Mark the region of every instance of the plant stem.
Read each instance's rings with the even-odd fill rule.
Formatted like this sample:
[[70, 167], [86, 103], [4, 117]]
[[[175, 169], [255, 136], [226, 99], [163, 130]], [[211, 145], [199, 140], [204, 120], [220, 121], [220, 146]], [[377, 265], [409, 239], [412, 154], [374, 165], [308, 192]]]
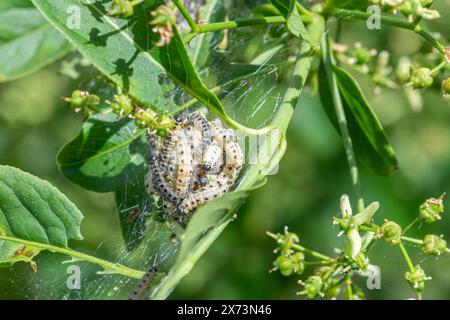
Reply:
[[[445, 54], [445, 46], [437, 40], [429, 33], [425, 30], [419, 25], [410, 24], [407, 20], [385, 15], [381, 15], [380, 18], [382, 24], [401, 28], [406, 29], [413, 31], [419, 35], [432, 45], [439, 51], [443, 54]], [[359, 11], [343, 9], [338, 9], [334, 8], [327, 11], [327, 13], [342, 19], [351, 20], [363, 20], [365, 21], [372, 16], [371, 14]]]
[[[312, 257], [329, 262], [335, 262], [335, 260], [330, 257], [320, 253], [313, 250], [308, 249], [302, 246], [297, 244], [293, 244], [291, 247], [296, 250], [304, 253]], [[271, 232], [267, 231], [266, 233], [267, 235], [275, 240], [279, 240], [279, 236]]]
[[408, 254], [406, 249], [401, 241], [400, 241], [398, 245], [406, 262], [408, 266], [409, 271], [412, 273], [415, 271], [414, 266]]
[[403, 234], [404, 234], [415, 224], [421, 220], [421, 217], [419, 216], [417, 216], [408, 226], [403, 229]]
[[145, 272], [126, 267], [119, 264], [106, 261], [96, 257], [92, 256], [79, 252], [73, 250], [68, 248], [63, 248], [47, 244], [40, 243], [7, 236], [0, 235], [1, 240], [14, 242], [20, 244], [54, 252], [73, 257], [83, 261], [89, 262], [97, 265], [101, 267], [107, 271], [112, 271], [115, 273], [130, 277], [139, 279], [142, 278]]
[[322, 39], [322, 44], [323, 60], [332, 95], [333, 101], [338, 122], [347, 158], [348, 166], [349, 164], [353, 189], [357, 198], [357, 208], [360, 213], [364, 208], [364, 202], [362, 197], [360, 180], [359, 177], [359, 173], [353, 148], [352, 140], [349, 132], [348, 125], [340, 93], [337, 82], [337, 80], [332, 68], [335, 63], [329, 38], [328, 36]]
[[448, 62], [444, 59], [442, 62], [430, 71], [430, 75], [434, 75], [440, 71], [443, 67], [445, 67]]
[[[256, 26], [260, 26], [275, 25], [286, 23], [286, 19], [281, 16], [271, 16], [267, 17], [229, 21], [205, 24], [206, 25], [198, 25], [197, 31], [193, 31], [185, 36], [184, 39], [185, 42], [189, 42], [198, 35], [203, 33], [223, 30], [228, 29], [234, 29], [242, 27]], [[303, 22], [308, 24], [312, 22], [311, 17], [305, 16], [301, 16]]]
[[402, 241], [405, 241], [410, 243], [419, 245], [423, 245], [423, 240], [413, 238], [411, 237], [403, 236], [401, 237]]
[[331, 261], [305, 261], [304, 264], [306, 266], [329, 266], [335, 264], [335, 261], [329, 260]]
[[193, 19], [189, 12], [181, 0], [173, 0], [173, 2], [178, 9], [186, 20], [189, 25], [191, 29], [191, 32], [196, 33], [198, 32], [199, 26]]

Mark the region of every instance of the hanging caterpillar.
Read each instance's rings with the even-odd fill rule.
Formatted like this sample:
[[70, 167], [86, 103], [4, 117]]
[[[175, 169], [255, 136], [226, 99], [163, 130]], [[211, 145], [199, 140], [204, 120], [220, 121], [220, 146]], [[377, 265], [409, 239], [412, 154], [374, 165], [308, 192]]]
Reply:
[[142, 295], [146, 290], [149, 286], [151, 281], [155, 277], [157, 273], [157, 269], [154, 267], [150, 267], [139, 282], [131, 294], [129, 295], [128, 300], [139, 300]]

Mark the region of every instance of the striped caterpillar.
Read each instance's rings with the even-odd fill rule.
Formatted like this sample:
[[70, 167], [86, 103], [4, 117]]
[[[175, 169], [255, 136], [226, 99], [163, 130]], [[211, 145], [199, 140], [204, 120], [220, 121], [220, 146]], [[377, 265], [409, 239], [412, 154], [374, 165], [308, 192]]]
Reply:
[[187, 214], [192, 212], [201, 204], [225, 194], [235, 183], [243, 164], [243, 155], [240, 147], [236, 141], [236, 137], [233, 131], [224, 128], [218, 119], [209, 122], [200, 112], [194, 112], [190, 114], [183, 114], [177, 118], [175, 127], [171, 131], [169, 135], [164, 138], [149, 134], [149, 141], [152, 151], [148, 160], [149, 169], [145, 179], [145, 189], [150, 194], [159, 194], [162, 199], [162, 205], [165, 211], [169, 214], [177, 210], [179, 214]]

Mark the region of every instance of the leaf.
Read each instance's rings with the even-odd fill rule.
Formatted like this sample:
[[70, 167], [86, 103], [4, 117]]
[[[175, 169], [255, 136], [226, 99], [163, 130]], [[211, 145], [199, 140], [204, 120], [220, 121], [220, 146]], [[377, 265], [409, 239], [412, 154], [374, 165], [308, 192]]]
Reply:
[[[180, 86], [227, 121], [232, 122], [226, 114], [220, 101], [203, 83], [190, 60], [187, 50], [176, 28], [173, 26], [173, 37], [168, 45], [161, 47], [156, 46], [160, 36], [151, 31], [149, 24], [149, 13], [165, 2], [158, 0], [149, 0], [136, 6], [132, 17], [127, 20], [106, 16], [110, 5], [102, 1], [88, 2], [81, 0], [32, 0], [36, 6], [53, 25], [69, 39], [86, 58], [104, 74], [141, 102], [153, 105], [162, 110], [168, 109], [164, 101], [160, 101], [163, 94], [162, 90], [158, 83], [158, 78], [161, 73], [165, 73]], [[71, 29], [66, 25], [68, 6], [77, 6], [80, 10], [80, 15], [82, 19], [79, 29]]]
[[61, 58], [67, 54], [72, 50], [72, 46], [51, 26], [33, 6], [29, 0], [2, 0], [0, 3], [0, 82], [10, 81], [31, 73]]
[[326, 3], [326, 7], [328, 8], [353, 9], [366, 10], [368, 6], [369, 5], [367, 0], [327, 0]]
[[[0, 166], [0, 225], [3, 235], [60, 247], [67, 247], [69, 238], [81, 240], [80, 225], [83, 216], [73, 203], [49, 183], [18, 169], [7, 166]], [[0, 265], [8, 266], [18, 261], [30, 261], [41, 250], [33, 247], [28, 247], [12, 242], [0, 240]]]
[[[190, 52], [192, 62], [196, 68], [201, 69], [205, 67], [210, 53], [214, 33], [203, 33], [198, 36], [189, 43]], [[220, 21], [224, 15], [223, 10], [223, 0], [211, 0], [206, 3], [200, 10], [199, 19], [201, 21], [209, 21], [207, 22]]]
[[[397, 161], [392, 147], [388, 141], [387, 137], [381, 124], [358, 84], [350, 74], [341, 68], [334, 66], [334, 70], [343, 102], [348, 123], [349, 131], [355, 152], [357, 158], [371, 169], [378, 174], [386, 176], [392, 175], [398, 167]], [[319, 70], [319, 87], [320, 97], [323, 106], [327, 114], [337, 131], [339, 132], [339, 127], [335, 113], [333, 101], [326, 74], [322, 63]]]
[[300, 14], [297, 9], [296, 4], [296, 0], [269, 0], [270, 3], [275, 6], [280, 13], [286, 18], [287, 22], [287, 27], [289, 31], [297, 37], [304, 39], [309, 41], [309, 35], [302, 21]]
[[148, 144], [145, 138], [145, 130], [138, 130], [134, 122], [125, 117], [120, 119], [114, 113], [100, 114], [91, 117], [83, 124], [80, 134], [72, 141], [65, 145], [57, 155], [57, 162], [62, 172], [70, 181], [90, 190], [100, 192], [109, 192], [126, 187], [129, 177], [141, 177], [145, 175], [145, 156], [147, 152]]
[[231, 192], [220, 198], [209, 202], [200, 208], [191, 219], [185, 232], [182, 236], [180, 251], [174, 264], [171, 268], [169, 273], [164, 277], [159, 285], [153, 291], [151, 295], [151, 299], [165, 299], [181, 279], [188, 274], [198, 260], [221, 232], [228, 224], [232, 215], [246, 198], [247, 192]]

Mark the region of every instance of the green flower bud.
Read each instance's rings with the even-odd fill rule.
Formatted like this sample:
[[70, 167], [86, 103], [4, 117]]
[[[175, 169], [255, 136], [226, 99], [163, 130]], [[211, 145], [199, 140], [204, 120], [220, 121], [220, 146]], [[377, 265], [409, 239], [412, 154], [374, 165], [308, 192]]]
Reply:
[[443, 198], [445, 195], [444, 193], [440, 198], [436, 199], [437, 198], [432, 198], [428, 199], [421, 205], [419, 209], [421, 218], [426, 222], [428, 223], [432, 223], [436, 221], [441, 219], [441, 213], [444, 211]]
[[113, 103], [111, 105], [112, 111], [116, 114], [117, 114], [121, 116], [126, 116], [130, 114], [133, 110], [133, 105], [132, 101], [127, 95], [121, 94], [120, 95], [116, 95], [115, 94]]
[[352, 55], [355, 59], [356, 57], [356, 64], [361, 65], [366, 64], [370, 62], [372, 56], [371, 55], [370, 50], [364, 47], [358, 47], [360, 48], [356, 48], [352, 53]]
[[294, 266], [293, 262], [289, 257], [282, 255], [275, 260], [274, 264], [275, 268], [279, 270], [282, 275], [287, 277], [288, 276], [292, 275], [292, 274], [294, 271]]
[[432, 279], [429, 277], [427, 277], [423, 269], [418, 265], [416, 265], [413, 272], [409, 272], [409, 271], [405, 273], [405, 277], [406, 281], [410, 284], [414, 291], [418, 292], [422, 292], [425, 286], [425, 281]]
[[404, 56], [399, 59], [397, 67], [395, 71], [395, 75], [398, 81], [402, 83], [406, 83], [409, 80], [410, 74], [411, 61], [408, 57]]
[[437, 235], [429, 234], [424, 237], [422, 247], [422, 251], [427, 254], [433, 255], [437, 255], [437, 256], [445, 252], [446, 251], [447, 243], [445, 240], [438, 236]]
[[65, 102], [66, 101], [71, 103], [71, 107], [75, 109], [75, 108], [79, 108], [83, 105], [85, 101], [85, 97], [86, 93], [80, 90], [76, 90], [72, 92], [71, 98], [65, 98]]
[[130, 17], [134, 12], [134, 4], [128, 0], [114, 0], [114, 2], [110, 11], [109, 10], [109, 15], [113, 16], [116, 15], [124, 17]]
[[134, 115], [135, 120], [136, 124], [139, 128], [147, 128], [155, 126], [157, 122], [156, 119], [156, 113], [150, 109], [148, 109], [136, 108]]
[[301, 275], [304, 272], [305, 268], [304, 261], [305, 257], [303, 253], [299, 252], [296, 252], [298, 253], [293, 254], [291, 258], [294, 266], [293, 270], [297, 275]]
[[167, 136], [168, 134], [168, 130], [166, 129], [157, 129], [156, 132], [157, 135], [163, 138]]
[[429, 68], [424, 68], [412, 69], [411, 67], [410, 74], [410, 80], [412, 84], [413, 88], [418, 89], [426, 88], [431, 86], [433, 83], [433, 78], [431, 74], [430, 75], [431, 71]]
[[443, 80], [442, 85], [442, 89], [444, 93], [444, 94], [449, 95], [450, 95], [450, 77], [448, 78], [444, 80]]
[[155, 26], [159, 26], [164, 27], [171, 24], [175, 24], [176, 22], [176, 18], [172, 11], [168, 6], [162, 5], [150, 13], [153, 18], [152, 19], [150, 23], [150, 25]]
[[89, 94], [86, 96], [85, 103], [86, 105], [90, 106], [94, 106], [99, 104], [101, 100], [100, 99], [98, 96]]
[[163, 114], [161, 114], [158, 118], [158, 122], [157, 127], [160, 129], [169, 129], [173, 127], [174, 126], [174, 122], [173, 118], [167, 115]]
[[380, 227], [381, 236], [388, 244], [392, 245], [396, 245], [400, 242], [402, 233], [402, 229], [401, 226], [396, 223], [392, 221], [385, 221], [385, 223]]
[[297, 243], [299, 242], [299, 238], [296, 234], [288, 232], [288, 230], [286, 226], [284, 235], [279, 235], [278, 243], [280, 248], [281, 252], [286, 253], [290, 251], [293, 244]]
[[341, 291], [341, 289], [339, 285], [336, 285], [326, 289], [324, 293], [326, 298], [330, 299], [333, 298], [337, 297]]
[[407, 16], [413, 13], [413, 8], [412, 4], [408, 1], [404, 1], [398, 8], [401, 13]]
[[369, 264], [369, 260], [364, 253], [360, 252], [354, 259], [360, 270], [365, 270]]
[[309, 299], [312, 299], [316, 297], [320, 294], [323, 283], [323, 281], [321, 277], [314, 275], [308, 278], [305, 282], [304, 287], [304, 291], [303, 293], [307, 295]]

